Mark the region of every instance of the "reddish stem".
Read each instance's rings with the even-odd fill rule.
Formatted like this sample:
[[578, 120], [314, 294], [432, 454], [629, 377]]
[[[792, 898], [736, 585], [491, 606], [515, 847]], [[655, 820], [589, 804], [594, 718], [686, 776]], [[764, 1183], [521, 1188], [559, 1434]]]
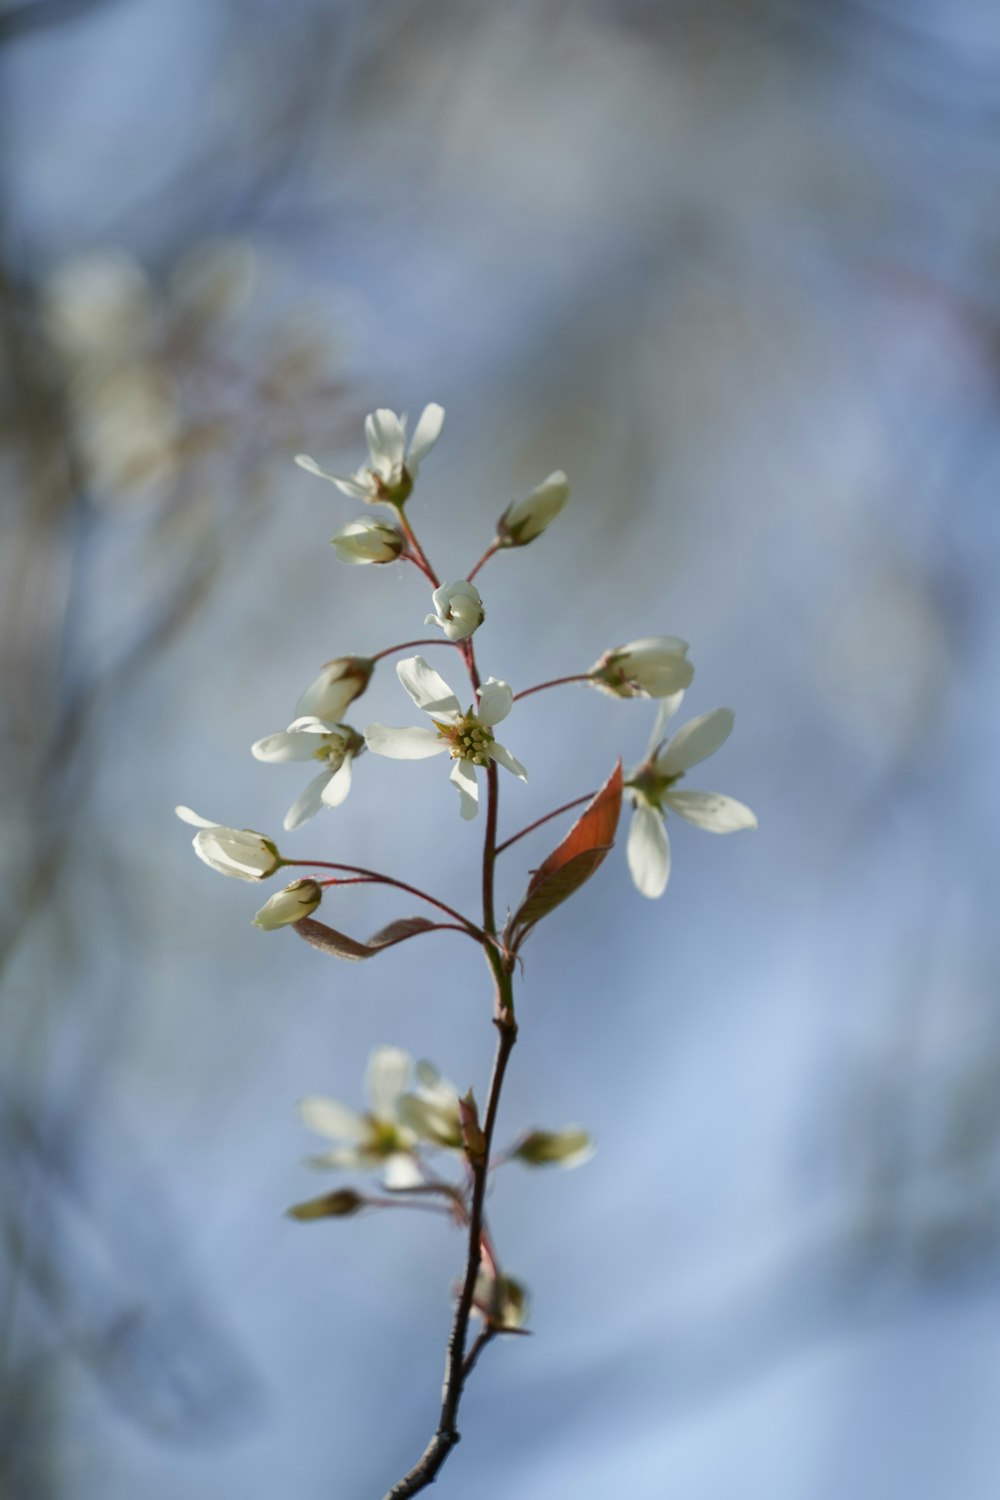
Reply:
[[461, 643], [451, 641], [443, 638], [431, 638], [412, 640], [394, 645], [379, 652], [370, 658], [371, 661], [376, 662], [390, 655], [403, 650], [423, 646], [444, 646], [455, 647]]
[[284, 864], [291, 867], [340, 870], [362, 877], [362, 883], [379, 883], [400, 889], [436, 907], [455, 919], [462, 928], [482, 943], [488, 942], [486, 934], [452, 907], [414, 886], [389, 876], [360, 867], [333, 862], [312, 860], [285, 860]]
[[471, 570], [466, 576], [466, 580], [471, 582], [476, 574], [490, 559], [501, 547], [500, 539], [495, 539], [487, 549]]
[[434, 588], [439, 587], [439, 581], [416, 535], [404, 509], [400, 506], [397, 510], [401, 526], [412, 553], [413, 559], [426, 575]]
[[535, 685], [514, 695], [514, 702], [537, 692], [557, 686], [575, 682], [587, 682], [593, 680], [590, 673], [575, 674], [554, 679]]
[[496, 854], [498, 855], [522, 838], [539, 827], [563, 813], [591, 800], [596, 793], [591, 792], [564, 804], [528, 825], [496, 847]]

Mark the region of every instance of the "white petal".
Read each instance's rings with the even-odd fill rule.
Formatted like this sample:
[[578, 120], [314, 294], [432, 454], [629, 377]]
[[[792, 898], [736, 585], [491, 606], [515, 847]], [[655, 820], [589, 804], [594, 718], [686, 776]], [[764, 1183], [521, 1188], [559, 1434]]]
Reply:
[[377, 1164], [377, 1158], [374, 1162], [371, 1153], [362, 1146], [343, 1147], [309, 1156], [304, 1163], [310, 1167], [319, 1169], [366, 1170]]
[[435, 730], [418, 726], [394, 727], [375, 723], [367, 726], [364, 733], [367, 746], [374, 753], [394, 759], [414, 760], [428, 758], [445, 751], [448, 747]]
[[385, 479], [403, 461], [405, 446], [405, 424], [395, 412], [387, 409], [379, 409], [366, 418], [365, 430], [373, 465]]
[[179, 805], [175, 807], [175, 814], [183, 821], [191, 826], [206, 829], [220, 826], [215, 821], [206, 820], [185, 805]]
[[403, 1153], [396, 1153], [386, 1159], [383, 1170], [382, 1179], [385, 1187], [391, 1190], [401, 1190], [421, 1186], [425, 1181], [417, 1163], [411, 1155]]
[[417, 423], [411, 440], [407, 461], [407, 466], [412, 477], [416, 476], [420, 464], [439, 439], [443, 426], [445, 414], [444, 408], [436, 403], [429, 403], [424, 409]]
[[698, 828], [715, 833], [727, 833], [758, 827], [757, 818], [749, 808], [735, 799], [719, 793], [693, 790], [673, 790], [664, 794], [663, 800], [676, 812], [687, 821]]
[[346, 798], [350, 791], [352, 776], [352, 756], [348, 754], [337, 771], [329, 779], [322, 791], [322, 801], [327, 807], [334, 808], [339, 806]]
[[686, 690], [682, 689], [663, 698], [656, 718], [647, 751], [647, 757], [651, 756], [664, 738], [666, 726], [678, 710], [685, 695]]
[[449, 780], [458, 788], [461, 801], [461, 816], [468, 821], [477, 816], [479, 792], [474, 763], [466, 760], [455, 760]]
[[425, 659], [418, 655], [398, 661], [396, 669], [399, 680], [417, 706], [435, 718], [441, 718], [450, 714], [461, 714], [461, 706], [456, 696], [440, 675], [429, 666]]
[[323, 792], [331, 777], [328, 769], [324, 769], [319, 775], [309, 782], [305, 789], [286, 814], [284, 824], [285, 830], [292, 831], [317, 814], [323, 807]]
[[369, 500], [377, 492], [373, 481], [362, 473], [361, 477], [356, 476], [348, 477], [342, 477], [330, 476], [332, 481], [339, 490], [352, 498], [365, 500]]
[[641, 894], [654, 899], [662, 895], [668, 883], [670, 871], [670, 846], [663, 820], [657, 811], [644, 802], [637, 802], [632, 818], [627, 843], [627, 859], [634, 882]]
[[369, 1131], [368, 1124], [360, 1114], [339, 1101], [323, 1096], [308, 1096], [300, 1101], [298, 1108], [299, 1116], [307, 1128], [330, 1139], [361, 1142], [367, 1138]]
[[491, 676], [481, 688], [477, 716], [482, 724], [487, 727], [492, 727], [507, 717], [513, 705], [513, 692], [509, 684]]
[[488, 756], [523, 781], [527, 781], [527, 772], [520, 762], [503, 746], [495, 741], [487, 750]]
[[386, 1120], [395, 1120], [399, 1099], [406, 1090], [412, 1066], [412, 1060], [409, 1054], [401, 1049], [387, 1046], [375, 1049], [371, 1055], [366, 1072], [365, 1087], [375, 1115]]
[[254, 743], [251, 749], [255, 758], [264, 762], [281, 763], [296, 761], [306, 761], [313, 758], [317, 745], [313, 733], [294, 730], [289, 730], [270, 735]]
[[332, 483], [343, 492], [356, 498], [365, 499], [371, 494], [371, 484], [366, 485], [359, 483], [357, 479], [338, 476], [322, 468], [314, 459], [307, 455], [300, 454], [295, 456], [295, 463], [305, 471], [315, 476], [320, 477]]
[[657, 757], [657, 771], [664, 775], [676, 775], [708, 757], [725, 742], [733, 728], [734, 718], [732, 709], [720, 708], [699, 716], [683, 725], [673, 736], [662, 755]]

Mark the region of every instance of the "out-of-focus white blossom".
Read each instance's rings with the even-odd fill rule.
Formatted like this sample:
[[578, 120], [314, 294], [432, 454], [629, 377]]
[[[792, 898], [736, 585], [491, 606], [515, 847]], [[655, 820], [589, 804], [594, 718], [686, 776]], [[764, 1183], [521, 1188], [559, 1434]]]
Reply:
[[374, 659], [359, 657], [341, 657], [329, 661], [301, 696], [296, 706], [296, 717], [313, 717], [335, 725], [341, 721], [349, 705], [367, 690], [375, 665]]
[[433, 730], [418, 726], [396, 728], [375, 723], [366, 727], [365, 739], [372, 752], [394, 759], [424, 759], [447, 751], [455, 763], [450, 776], [460, 793], [462, 818], [475, 818], [478, 808], [478, 786], [475, 769], [494, 761], [524, 781], [528, 774], [518, 761], [493, 738], [492, 728], [509, 714], [514, 699], [510, 685], [491, 677], [480, 689], [478, 711], [463, 712], [458, 699], [443, 679], [419, 655], [397, 663], [397, 676], [415, 704], [432, 718]]
[[254, 917], [253, 924], [261, 929], [269, 931], [294, 923], [316, 911], [322, 900], [322, 889], [316, 880], [308, 877], [293, 882], [270, 898]]
[[382, 1169], [386, 1186], [398, 1188], [414, 1186], [423, 1180], [416, 1161], [417, 1134], [401, 1119], [400, 1106], [410, 1079], [412, 1060], [405, 1051], [392, 1047], [381, 1047], [372, 1052], [366, 1075], [366, 1092], [371, 1106], [368, 1112], [360, 1113], [335, 1099], [314, 1095], [302, 1100], [299, 1107], [300, 1116], [306, 1126], [318, 1134], [342, 1144], [309, 1160], [315, 1167], [366, 1171]]
[[462, 1119], [458, 1093], [454, 1086], [442, 1077], [433, 1064], [425, 1059], [415, 1063], [416, 1089], [403, 1095], [399, 1107], [400, 1118], [423, 1140], [437, 1146], [461, 1151], [463, 1147]]
[[411, 493], [421, 463], [437, 442], [443, 427], [445, 412], [440, 405], [433, 403], [425, 407], [417, 424], [407, 450], [406, 441], [406, 416], [381, 408], [366, 417], [365, 426], [370, 462], [350, 476], [339, 476], [326, 471], [312, 457], [302, 454], [296, 456], [296, 463], [306, 471], [333, 483], [344, 493], [371, 503], [383, 502], [401, 506]]
[[204, 862], [219, 873], [248, 881], [262, 880], [271, 875], [284, 863], [274, 843], [263, 835], [252, 830], [237, 830], [205, 820], [186, 806], [179, 806], [174, 810], [181, 820], [198, 829], [192, 841], [195, 851]]
[[318, 813], [324, 805], [333, 809], [343, 802], [350, 790], [353, 758], [365, 748], [363, 738], [347, 725], [330, 723], [313, 716], [303, 716], [293, 721], [286, 730], [266, 737], [252, 744], [252, 754], [260, 761], [275, 763], [312, 760], [320, 762], [324, 768], [307, 786], [285, 816], [284, 827], [290, 832]]
[[481, 597], [475, 585], [465, 579], [451, 583], [446, 583], [435, 589], [432, 596], [435, 612], [426, 616], [425, 623], [439, 625], [449, 641], [457, 642], [469, 639], [484, 620], [485, 614]]
[[568, 500], [570, 491], [566, 474], [560, 470], [552, 473], [523, 499], [513, 502], [502, 515], [497, 526], [497, 536], [503, 547], [525, 546], [542, 533], [562, 510]]
[[137, 261], [119, 249], [110, 247], [88, 251], [62, 262], [49, 275], [41, 292], [45, 331], [63, 356], [71, 361], [97, 361], [105, 365], [134, 355], [148, 343], [151, 324], [151, 300], [147, 277]]
[[636, 697], [663, 698], [687, 687], [693, 678], [693, 666], [686, 658], [688, 643], [676, 637], [661, 636], [641, 639], [608, 651], [591, 667], [589, 675], [594, 685], [616, 696], [628, 698]]
[[398, 528], [387, 522], [367, 519], [350, 522], [333, 535], [331, 541], [340, 560], [349, 564], [359, 565], [388, 563], [398, 558], [405, 546], [405, 540]]
[[757, 828], [757, 817], [747, 806], [728, 796], [712, 792], [680, 789], [677, 785], [690, 767], [708, 757], [724, 743], [733, 728], [734, 716], [730, 708], [717, 708], [684, 724], [667, 743], [662, 741], [663, 730], [684, 699], [681, 691], [665, 699], [656, 722], [646, 761], [632, 774], [626, 786], [635, 805], [626, 847], [629, 867], [638, 890], [647, 897], [656, 898], [667, 888], [671, 865], [670, 846], [664, 820], [669, 809], [695, 826], [716, 834]]

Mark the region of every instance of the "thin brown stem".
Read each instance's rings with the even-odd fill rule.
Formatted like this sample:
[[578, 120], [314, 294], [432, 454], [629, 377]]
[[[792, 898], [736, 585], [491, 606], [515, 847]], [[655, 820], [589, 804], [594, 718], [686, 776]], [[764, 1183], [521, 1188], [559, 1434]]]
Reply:
[[397, 511], [400, 524], [409, 545], [413, 558], [435, 588], [439, 587], [439, 580], [431, 564], [418, 539], [403, 506], [398, 506]]
[[485, 1152], [482, 1159], [472, 1165], [473, 1185], [470, 1203], [466, 1268], [448, 1342], [441, 1411], [436, 1431], [418, 1462], [388, 1493], [384, 1500], [405, 1500], [431, 1485], [459, 1439], [457, 1419], [465, 1381], [486, 1342], [480, 1335], [466, 1358], [466, 1342], [482, 1255], [482, 1239], [488, 1158], [508, 1061], [517, 1037], [517, 1027], [514, 1019], [511, 977], [495, 953], [487, 950], [496, 981], [496, 998], [494, 1020], [498, 1030], [498, 1040], [482, 1129], [485, 1140]]
[[478, 572], [501, 547], [501, 543], [499, 539], [495, 539], [466, 576], [467, 581], [471, 581]]
[[563, 813], [592, 800], [596, 793], [590, 792], [579, 797], [557, 808], [523, 828], [498, 846], [495, 851], [498, 856], [516, 842], [539, 827]]
[[353, 875], [361, 876], [364, 880], [400, 889], [436, 907], [455, 919], [463, 928], [480, 942], [487, 942], [487, 936], [482, 930], [453, 908], [422, 890], [403, 881], [357, 866], [326, 861], [306, 860], [284, 860], [283, 864], [289, 867], [341, 870]]
[[432, 638], [418, 639], [396, 644], [381, 651], [372, 656], [369, 660], [376, 662], [394, 653], [420, 646], [443, 646], [454, 647], [460, 644], [443, 638]]
[[553, 687], [576, 682], [587, 682], [593, 680], [590, 673], [570, 675], [550, 680], [530, 687], [514, 695], [514, 702], [536, 693]]

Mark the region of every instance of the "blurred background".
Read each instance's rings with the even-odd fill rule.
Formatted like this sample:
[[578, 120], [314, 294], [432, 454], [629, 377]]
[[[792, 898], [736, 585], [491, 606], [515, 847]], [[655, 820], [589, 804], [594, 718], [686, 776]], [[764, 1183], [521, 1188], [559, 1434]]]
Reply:
[[[1000, 1033], [996, 900], [1000, 522], [1000, 16], [989, 0], [216, 0], [2, 0], [0, 15], [0, 638], [4, 678], [0, 1046], [0, 1492], [7, 1500], [377, 1498], [416, 1458], [435, 1423], [458, 1235], [415, 1213], [300, 1226], [282, 1210], [337, 1180], [310, 1173], [296, 1099], [320, 1091], [357, 1104], [370, 1048], [399, 1044], [482, 1094], [492, 1049], [488, 977], [473, 947], [441, 933], [352, 967], [248, 924], [261, 893], [198, 864], [173, 804], [276, 833], [305, 769], [257, 764], [249, 743], [284, 726], [322, 661], [422, 635], [426, 595], [415, 569], [341, 567], [327, 538], [361, 508], [291, 463], [302, 448], [344, 473], [363, 461], [363, 413], [443, 402], [448, 420], [409, 509], [442, 575], [459, 578], [484, 549], [500, 510], [558, 466], [570, 473], [572, 503], [542, 539], [486, 568], [480, 664], [518, 686], [585, 668], [608, 646], [653, 632], [683, 635], [698, 669], [686, 708], [734, 707], [736, 734], [696, 781], [750, 803], [761, 830], [723, 841], [673, 822], [674, 876], [662, 903], [634, 893], [622, 850], [532, 938], [500, 1135], [582, 1120], [601, 1147], [580, 1173], [501, 1173], [490, 1211], [506, 1266], [532, 1288], [534, 1338], [496, 1343], [477, 1369], [441, 1493], [475, 1500], [684, 1496], [686, 1500], [987, 1500], [1000, 1490]], [[365, 758], [346, 806], [281, 839], [283, 850], [384, 867], [464, 904], [479, 844], [440, 768]], [[505, 834], [642, 757], [654, 711], [569, 687], [519, 705], [502, 736], [532, 777], [502, 788]], [[360, 937], [412, 907], [361, 887], [338, 894], [335, 924]], [[504, 855], [500, 898], [513, 902], [567, 819]], [[411, 722], [393, 671], [383, 668], [352, 721]]]

